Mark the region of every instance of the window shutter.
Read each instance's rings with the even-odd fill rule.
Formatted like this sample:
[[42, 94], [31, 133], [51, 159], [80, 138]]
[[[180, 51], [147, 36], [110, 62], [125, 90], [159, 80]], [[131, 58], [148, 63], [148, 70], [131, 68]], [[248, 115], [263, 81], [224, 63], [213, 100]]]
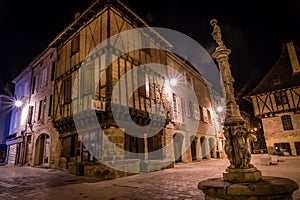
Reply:
[[185, 104], [186, 116], [188, 117], [192, 116], [191, 115], [190, 109], [189, 102], [186, 98], [185, 100]]
[[194, 116], [196, 120], [200, 120], [200, 113], [198, 104], [194, 103]]
[[203, 107], [203, 121], [207, 123], [208, 123], [208, 116], [207, 109]]

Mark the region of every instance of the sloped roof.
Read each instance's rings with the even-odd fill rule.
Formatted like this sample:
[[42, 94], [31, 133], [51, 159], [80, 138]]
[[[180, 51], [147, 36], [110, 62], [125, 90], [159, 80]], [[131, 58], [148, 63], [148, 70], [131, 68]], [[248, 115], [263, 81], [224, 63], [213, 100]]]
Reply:
[[150, 29], [152, 33], [152, 36], [156, 38], [156, 40], [161, 42], [167, 46], [167, 47], [171, 47], [172, 45], [167, 41], [161, 35], [151, 28], [150, 27], [147, 22], [140, 17], [131, 9], [120, 0], [94, 0], [87, 8], [80, 13], [76, 13], [76, 18], [60, 33], [55, 37], [53, 41], [50, 42], [49, 47], [58, 47], [63, 43], [66, 41], [82, 27], [87, 22], [93, 18], [97, 13], [106, 8], [110, 6], [116, 8], [126, 16], [132, 19], [135, 24], [139, 27], [149, 27], [149, 31]]
[[[271, 69], [266, 75], [252, 91], [245, 95], [245, 98], [247, 98], [254, 95], [265, 93], [282, 89], [300, 86], [300, 73], [293, 73], [292, 67], [287, 48], [287, 44], [283, 44], [282, 52], [276, 63], [275, 63]], [[294, 45], [298, 59], [300, 58], [300, 51], [298, 47]], [[274, 81], [277, 79], [278, 84], [274, 84]]]

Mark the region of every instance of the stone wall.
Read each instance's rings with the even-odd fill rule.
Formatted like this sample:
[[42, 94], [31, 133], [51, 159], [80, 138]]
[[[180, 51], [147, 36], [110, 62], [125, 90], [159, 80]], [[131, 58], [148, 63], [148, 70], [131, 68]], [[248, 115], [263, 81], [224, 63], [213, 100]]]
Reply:
[[[300, 142], [300, 114], [288, 113], [284, 113], [282, 114], [278, 114], [277, 116], [273, 117], [266, 118], [262, 118], [264, 133], [269, 154], [274, 154], [276, 150], [274, 144], [277, 143], [289, 143], [290, 145], [292, 155], [297, 155], [297, 154], [294, 142]], [[293, 126], [293, 130], [283, 130], [283, 124], [282, 126], [281, 116], [285, 115], [290, 115], [292, 119]]]

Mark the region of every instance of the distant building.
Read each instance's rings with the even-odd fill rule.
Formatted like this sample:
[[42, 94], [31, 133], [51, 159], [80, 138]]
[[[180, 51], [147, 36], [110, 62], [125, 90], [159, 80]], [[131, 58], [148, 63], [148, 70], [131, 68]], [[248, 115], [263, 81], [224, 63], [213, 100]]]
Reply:
[[261, 119], [268, 152], [269, 154], [292, 155], [300, 155], [300, 71], [299, 60], [300, 52], [298, 47], [291, 41], [283, 44], [282, 52], [277, 61], [266, 75], [254, 89], [244, 97], [252, 102], [254, 112], [255, 116]]

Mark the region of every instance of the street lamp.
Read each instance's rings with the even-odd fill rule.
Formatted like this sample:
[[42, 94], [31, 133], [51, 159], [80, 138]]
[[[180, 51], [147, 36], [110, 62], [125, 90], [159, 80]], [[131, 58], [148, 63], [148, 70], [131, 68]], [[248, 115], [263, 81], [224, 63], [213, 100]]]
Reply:
[[20, 100], [15, 100], [14, 105], [15, 107], [20, 108], [23, 104], [24, 103]]
[[222, 106], [218, 106], [217, 108], [217, 112], [220, 113], [223, 111], [223, 107]]
[[176, 78], [172, 78], [170, 81], [170, 85], [172, 86], [176, 86], [177, 84], [177, 79]]

